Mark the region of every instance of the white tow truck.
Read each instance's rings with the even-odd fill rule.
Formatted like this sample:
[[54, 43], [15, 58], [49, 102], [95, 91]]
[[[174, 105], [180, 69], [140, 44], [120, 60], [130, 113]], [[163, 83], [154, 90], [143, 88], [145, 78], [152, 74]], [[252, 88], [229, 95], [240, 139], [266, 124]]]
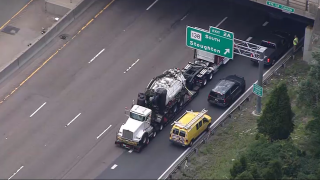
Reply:
[[135, 151], [140, 152], [142, 148], [149, 144], [151, 138], [156, 137], [157, 133], [163, 129], [165, 125], [172, 121], [175, 117], [198, 93], [200, 87], [196, 86], [189, 90], [186, 86], [186, 80], [181, 70], [177, 69], [169, 69], [162, 74], [152, 79], [148, 85], [144, 93], [139, 93], [138, 95], [137, 104], [133, 105], [130, 111], [126, 110], [128, 118], [126, 122], [121, 126], [119, 131], [117, 134], [115, 144], [128, 149], [132, 149]]

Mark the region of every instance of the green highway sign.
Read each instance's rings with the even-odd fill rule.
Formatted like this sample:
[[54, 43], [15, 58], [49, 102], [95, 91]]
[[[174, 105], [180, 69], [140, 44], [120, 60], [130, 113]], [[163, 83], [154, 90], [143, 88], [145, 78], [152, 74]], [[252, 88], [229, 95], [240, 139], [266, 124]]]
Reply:
[[218, 35], [226, 38], [231, 39], [233, 40], [234, 38], [234, 34], [235, 33], [224, 30], [214, 27], [210, 26], [210, 33]]
[[291, 7], [286, 6], [281, 4], [270, 1], [266, 1], [266, 5], [279, 9], [281, 9], [283, 11], [291, 13], [294, 13], [295, 9]]
[[257, 95], [258, 96], [262, 97], [263, 95], [263, 87], [260, 86], [256, 84], [253, 84], [253, 93]]
[[215, 34], [209, 33], [208, 31], [197, 28], [187, 26], [186, 31], [186, 46], [190, 47], [191, 48], [202, 50], [211, 53], [224, 57], [231, 59], [233, 59], [234, 43], [233, 39], [228, 38]]

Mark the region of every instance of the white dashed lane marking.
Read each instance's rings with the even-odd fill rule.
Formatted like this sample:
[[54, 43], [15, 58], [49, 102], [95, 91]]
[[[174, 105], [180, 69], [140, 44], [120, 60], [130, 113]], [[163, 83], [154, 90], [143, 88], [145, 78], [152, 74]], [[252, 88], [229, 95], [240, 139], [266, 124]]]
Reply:
[[133, 67], [133, 66], [139, 62], [139, 59], [138, 59], [125, 71], [123, 72], [126, 73]]
[[261, 26], [265, 26], [270, 22], [267, 21]]
[[112, 169], [114, 169], [119, 165], [115, 164], [110, 168]]

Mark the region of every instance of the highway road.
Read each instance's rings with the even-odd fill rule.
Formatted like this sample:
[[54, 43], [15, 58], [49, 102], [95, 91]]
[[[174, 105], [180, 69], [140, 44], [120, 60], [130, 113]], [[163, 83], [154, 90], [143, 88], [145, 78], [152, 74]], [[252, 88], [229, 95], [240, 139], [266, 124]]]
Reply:
[[[138, 92], [142, 91], [153, 77], [160, 74], [167, 69], [175, 67], [183, 67], [187, 62], [192, 60], [193, 51], [185, 46], [185, 29], [186, 25], [208, 29], [210, 25], [217, 25], [221, 28], [235, 32], [235, 37], [246, 40], [260, 26], [266, 22], [267, 15], [262, 12], [231, 4], [226, 1], [194, 1], [178, 0], [170, 1], [160, 0], [155, 3], [151, 0], [128, 1], [124, 0], [116, 0], [94, 21], [87, 28], [56, 55], [5, 102], [0, 107], [0, 131], [1, 135], [0, 144], [0, 178], [38, 179], [77, 179], [112, 178], [123, 179], [158, 178], [166, 169], [185, 149], [170, 145], [168, 138], [170, 126], [159, 134], [141, 154], [132, 153], [127, 150], [114, 146], [115, 136], [120, 126], [126, 119], [123, 108], [131, 105], [132, 99], [136, 99]], [[212, 81], [186, 109], [200, 110], [205, 107], [209, 109], [209, 114], [215, 119], [225, 110], [207, 105], [206, 100], [207, 94], [212, 86], [222, 77], [231, 74], [237, 74], [245, 77], [247, 81], [247, 87], [256, 80], [257, 69], [247, 58], [236, 56], [234, 60], [230, 62], [217, 73]], [[2, 84], [0, 91], [1, 97], [9, 93], [35, 70], [45, 59], [50, 57], [63, 42], [57, 40], [36, 56], [34, 62], [28, 64]], [[111, 1], [107, 0], [96, 2], [86, 13], [63, 33], [74, 35], [78, 29]], [[298, 35], [303, 34], [304, 25], [296, 24], [294, 30], [298, 31]], [[280, 24], [279, 28], [285, 28], [292, 30], [288, 21], [288, 25]]]
[[9, 20], [22, 8], [31, 0], [1, 0], [0, 3], [0, 27], [6, 23]]

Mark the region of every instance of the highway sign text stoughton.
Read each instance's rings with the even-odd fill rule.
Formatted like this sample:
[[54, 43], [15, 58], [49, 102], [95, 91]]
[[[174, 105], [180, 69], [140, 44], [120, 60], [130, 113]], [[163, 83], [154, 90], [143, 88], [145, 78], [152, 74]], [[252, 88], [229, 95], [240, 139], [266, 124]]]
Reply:
[[233, 40], [234, 38], [234, 34], [235, 33], [224, 30], [214, 27], [210, 26], [210, 30], [209, 28], [210, 33], [218, 35], [226, 38], [231, 39]]
[[231, 59], [233, 59], [233, 52], [234, 48], [233, 43], [234, 43], [233, 39], [226, 38], [222, 36], [210, 33], [206, 31], [191, 27], [187, 26], [186, 31], [186, 46], [196, 49], [202, 50], [211, 53], [224, 57]]
[[263, 95], [263, 87], [260, 86], [256, 84], [253, 84], [253, 93], [257, 95], [258, 96], [262, 97]]
[[295, 9], [281, 4], [270, 1], [266, 1], [266, 5], [279, 9], [283, 10], [284, 11], [291, 13], [294, 13]]

